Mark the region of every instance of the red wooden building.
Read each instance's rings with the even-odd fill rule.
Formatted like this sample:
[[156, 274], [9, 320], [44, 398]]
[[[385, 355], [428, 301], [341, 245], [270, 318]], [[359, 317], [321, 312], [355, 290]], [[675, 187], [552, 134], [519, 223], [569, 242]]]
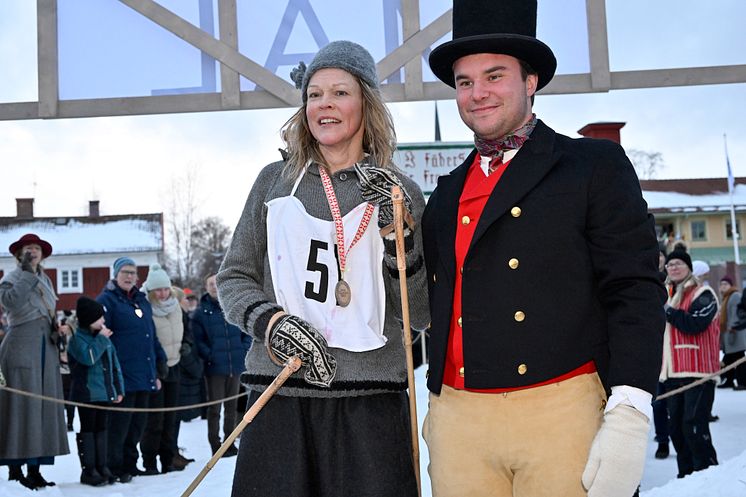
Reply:
[[74, 309], [77, 298], [83, 294], [95, 299], [112, 275], [112, 264], [118, 257], [128, 256], [137, 263], [140, 282], [145, 281], [149, 265], [163, 259], [163, 213], [147, 214], [99, 215], [99, 201], [90, 201], [88, 216], [68, 217], [33, 217], [33, 198], [17, 199], [17, 215], [13, 217], [0, 217], [0, 277], [16, 266], [16, 261], [7, 250], [8, 246], [26, 233], [34, 233], [53, 245], [53, 253], [42, 265], [55, 286], [59, 299], [58, 310]]

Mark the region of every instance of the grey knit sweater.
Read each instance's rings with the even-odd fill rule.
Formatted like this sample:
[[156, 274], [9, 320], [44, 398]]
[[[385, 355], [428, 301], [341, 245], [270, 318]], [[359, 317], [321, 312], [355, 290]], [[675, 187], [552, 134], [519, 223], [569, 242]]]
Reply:
[[[229, 321], [254, 338], [253, 344], [247, 355], [244, 382], [250, 389], [260, 391], [265, 389], [281, 369], [269, 359], [265, 343], [265, 334], [270, 317], [280, 309], [276, 302], [267, 254], [266, 202], [290, 194], [294, 181], [283, 175], [284, 162], [277, 162], [264, 167], [252, 188], [233, 236], [231, 244], [217, 276], [219, 299]], [[382, 348], [365, 352], [352, 352], [337, 348], [328, 349], [338, 362], [336, 376], [329, 389], [306, 384], [302, 376], [303, 369], [288, 380], [280, 391], [280, 395], [318, 397], [340, 397], [406, 390], [406, 368], [402, 337], [400, 288], [395, 258], [385, 256], [382, 266], [386, 295], [384, 334], [388, 340]], [[412, 331], [425, 329], [430, 323], [425, 270], [422, 255], [422, 241], [420, 232], [417, 228], [414, 233], [414, 248], [407, 255], [407, 283]], [[301, 180], [295, 194], [310, 215], [328, 221], [333, 220], [316, 166], [310, 166]], [[331, 175], [333, 185], [343, 216], [363, 201], [355, 172], [351, 167]], [[424, 208], [424, 198], [417, 184], [397, 170], [397, 174], [412, 200], [412, 214], [419, 225]]]

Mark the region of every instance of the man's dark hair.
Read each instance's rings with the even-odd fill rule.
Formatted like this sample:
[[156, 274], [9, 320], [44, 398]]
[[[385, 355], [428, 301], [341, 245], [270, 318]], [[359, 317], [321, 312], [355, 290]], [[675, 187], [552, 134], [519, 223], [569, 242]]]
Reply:
[[[531, 65], [524, 61], [518, 58], [518, 61], [520, 66], [521, 76], [523, 81], [526, 81], [528, 75], [536, 75], [538, 78], [538, 73], [533, 69]], [[531, 103], [533, 107], [535, 94], [531, 96]]]

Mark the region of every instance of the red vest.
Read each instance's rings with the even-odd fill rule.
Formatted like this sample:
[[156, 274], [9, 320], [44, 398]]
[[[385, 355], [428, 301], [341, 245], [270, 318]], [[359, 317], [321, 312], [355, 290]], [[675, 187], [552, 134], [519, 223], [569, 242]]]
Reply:
[[[687, 334], [682, 332], [668, 322], [665, 328], [662, 370], [661, 378], [684, 377], [705, 377], [720, 370], [719, 351], [720, 353], [719, 338], [720, 333], [719, 316], [716, 314], [713, 320], [704, 331], [696, 334]], [[687, 290], [678, 308], [688, 312], [693, 301], [705, 291], [713, 290], [703, 285]]]

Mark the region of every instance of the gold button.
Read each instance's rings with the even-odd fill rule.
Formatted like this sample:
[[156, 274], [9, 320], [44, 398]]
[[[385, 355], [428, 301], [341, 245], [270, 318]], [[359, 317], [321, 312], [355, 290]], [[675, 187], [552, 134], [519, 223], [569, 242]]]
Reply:
[[463, 274], [463, 265], [460, 269], [460, 273]]
[[464, 376], [464, 367], [461, 367], [459, 370], [459, 376], [463, 378]]
[[522, 311], [516, 311], [514, 315], [514, 319], [518, 322], [522, 322], [525, 318], [525, 313]]
[[463, 225], [468, 225], [470, 222], [471, 221], [469, 217], [467, 216], [463, 216], [461, 221]]
[[433, 282], [436, 282], [437, 281], [436, 274], [433, 274]]
[[527, 366], [524, 364], [520, 364], [518, 367], [518, 372], [520, 375], [524, 375], [527, 371]]
[[511, 258], [508, 263], [509, 267], [514, 270], [518, 268], [519, 266], [519, 260], [515, 258]]
[[516, 218], [520, 216], [522, 212], [520, 208], [516, 206], [514, 206], [510, 211], [512, 216]]
[[463, 326], [462, 325], [462, 319], [460, 316], [457, 321], [459, 327]]

